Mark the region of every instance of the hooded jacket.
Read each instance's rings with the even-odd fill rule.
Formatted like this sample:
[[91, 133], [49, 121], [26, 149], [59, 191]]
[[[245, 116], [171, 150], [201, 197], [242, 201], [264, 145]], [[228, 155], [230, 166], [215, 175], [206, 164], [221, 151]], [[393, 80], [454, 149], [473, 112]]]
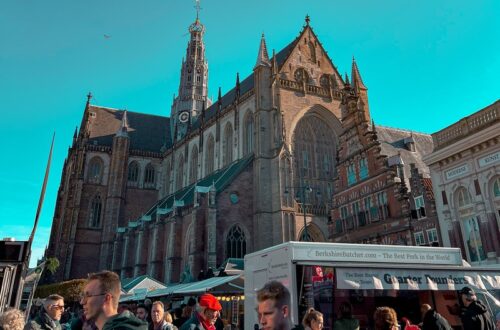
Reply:
[[53, 320], [47, 313], [44, 307], [42, 307], [40, 311], [36, 317], [30, 321], [25, 325], [24, 330], [62, 330], [61, 325], [58, 321]]
[[453, 330], [448, 322], [448, 321], [433, 309], [431, 309], [426, 312], [424, 317], [423, 319], [422, 330]]
[[467, 307], [462, 309], [461, 318], [464, 329], [471, 330], [494, 330], [495, 328], [491, 315], [488, 311], [485, 305], [480, 301], [474, 301]]
[[148, 323], [147, 323], [128, 313], [121, 313], [123, 314], [118, 314], [114, 316], [107, 320], [102, 329], [103, 330], [148, 330]]

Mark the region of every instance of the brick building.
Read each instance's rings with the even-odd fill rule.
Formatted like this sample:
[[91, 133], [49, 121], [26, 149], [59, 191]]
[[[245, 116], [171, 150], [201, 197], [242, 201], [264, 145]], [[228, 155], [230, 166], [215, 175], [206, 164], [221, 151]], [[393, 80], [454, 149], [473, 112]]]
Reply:
[[431, 180], [427, 166], [422, 162], [422, 156], [432, 151], [432, 139], [430, 135], [391, 128], [376, 126], [370, 119], [367, 91], [354, 61], [351, 77], [352, 85], [346, 80], [345, 95], [341, 103], [342, 123], [345, 131], [339, 137], [338, 159], [335, 180], [335, 190], [332, 203], [332, 220], [330, 224], [330, 237], [333, 242], [409, 245], [442, 245], [440, 237]]
[[458, 247], [462, 250], [462, 254], [472, 265], [489, 264], [500, 266], [500, 132], [500, 100], [457, 122], [433, 134], [434, 151], [424, 159], [430, 168], [433, 182], [440, 225], [443, 230], [443, 239], [446, 246]]
[[[217, 100], [208, 99], [208, 67], [203, 39], [205, 28], [198, 18], [189, 28], [190, 39], [182, 65], [178, 94], [173, 101], [170, 117], [161, 117], [93, 105], [89, 94], [81, 124], [70, 147], [62, 175], [47, 255], [57, 257], [62, 264], [53, 280], [83, 277], [89, 272], [101, 269], [112, 269], [125, 278], [146, 274], [166, 283], [176, 282], [187, 276], [197, 277], [200, 271], [218, 267], [228, 258], [239, 258], [247, 253], [287, 241], [305, 239], [317, 241], [328, 241], [330, 213], [339, 141], [347, 141], [341, 121], [350, 101], [360, 98], [359, 105], [368, 114], [367, 88], [362, 85], [357, 65], [353, 61], [354, 83], [352, 87], [342, 78], [312, 29], [308, 17], [298, 37], [270, 58], [262, 35], [252, 75], [241, 79], [235, 73], [235, 86], [222, 96], [220, 88]], [[369, 125], [365, 125], [367, 139], [375, 135]], [[379, 176], [389, 179], [391, 168]], [[416, 144], [420, 149], [420, 135], [415, 135]], [[402, 212], [411, 213], [408, 204]], [[376, 168], [377, 163], [369, 163], [370, 167]], [[403, 198], [390, 194], [391, 198]]]

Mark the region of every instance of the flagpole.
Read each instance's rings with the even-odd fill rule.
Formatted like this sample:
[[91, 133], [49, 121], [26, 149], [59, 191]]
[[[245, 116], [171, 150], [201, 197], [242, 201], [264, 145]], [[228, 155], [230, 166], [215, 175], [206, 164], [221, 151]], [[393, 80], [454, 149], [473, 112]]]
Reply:
[[[21, 294], [24, 286], [25, 279], [27, 275], [27, 271], [29, 267], [29, 261], [31, 257], [31, 250], [39, 220], [42, 208], [49, 176], [54, 144], [55, 138], [55, 131], [53, 135], [47, 163], [45, 173], [44, 179], [40, 195], [34, 223], [33, 228], [28, 240], [28, 247], [27, 256], [25, 262], [26, 263], [22, 278], [22, 284], [20, 290]], [[41, 273], [35, 280], [26, 308], [26, 321], [29, 316], [29, 312], [31, 308], [32, 301]], [[43, 265], [42, 272], [43, 272], [44, 267]]]

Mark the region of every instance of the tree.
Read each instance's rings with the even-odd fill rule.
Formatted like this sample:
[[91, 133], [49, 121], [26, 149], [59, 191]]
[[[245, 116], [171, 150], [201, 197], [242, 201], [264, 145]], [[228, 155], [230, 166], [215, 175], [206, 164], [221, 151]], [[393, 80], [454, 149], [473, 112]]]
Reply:
[[52, 275], [56, 272], [60, 265], [60, 264], [59, 260], [55, 257], [50, 257], [46, 259], [46, 266], [47, 270], [49, 270]]

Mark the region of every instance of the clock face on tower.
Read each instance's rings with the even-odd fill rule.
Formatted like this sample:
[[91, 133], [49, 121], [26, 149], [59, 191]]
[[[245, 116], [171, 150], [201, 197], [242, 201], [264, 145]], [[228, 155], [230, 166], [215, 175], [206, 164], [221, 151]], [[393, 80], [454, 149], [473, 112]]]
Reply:
[[178, 117], [180, 122], [182, 123], [186, 123], [189, 119], [189, 112], [187, 111], [183, 111], [181, 112], [180, 112]]

